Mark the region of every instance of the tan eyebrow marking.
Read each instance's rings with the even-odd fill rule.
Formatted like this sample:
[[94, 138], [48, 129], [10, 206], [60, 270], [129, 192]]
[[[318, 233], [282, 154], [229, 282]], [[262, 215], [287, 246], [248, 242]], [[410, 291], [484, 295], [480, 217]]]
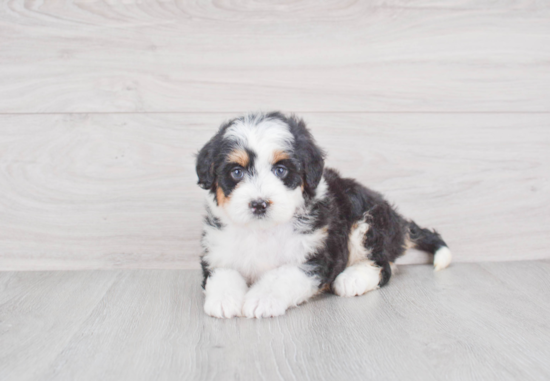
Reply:
[[274, 151], [272, 164], [274, 164], [282, 160], [289, 159], [290, 157], [286, 152], [277, 150], [278, 151]]
[[238, 164], [243, 167], [246, 167], [249, 163], [249, 157], [246, 151], [239, 149], [232, 151], [227, 157], [228, 162], [230, 162]]

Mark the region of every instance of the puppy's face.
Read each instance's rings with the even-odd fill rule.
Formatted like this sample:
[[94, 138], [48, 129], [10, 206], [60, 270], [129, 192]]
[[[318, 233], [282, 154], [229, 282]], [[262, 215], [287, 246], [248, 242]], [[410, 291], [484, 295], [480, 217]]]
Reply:
[[201, 150], [197, 158], [197, 173], [199, 177], [199, 185], [211, 192], [217, 208], [233, 223], [240, 225], [254, 225], [260, 227], [267, 227], [290, 221], [299, 207], [303, 205], [307, 197], [313, 195], [322, 175], [324, 162], [322, 152], [318, 149], [302, 121], [294, 118], [287, 118], [277, 113], [256, 115], [235, 119], [222, 126], [219, 131]]

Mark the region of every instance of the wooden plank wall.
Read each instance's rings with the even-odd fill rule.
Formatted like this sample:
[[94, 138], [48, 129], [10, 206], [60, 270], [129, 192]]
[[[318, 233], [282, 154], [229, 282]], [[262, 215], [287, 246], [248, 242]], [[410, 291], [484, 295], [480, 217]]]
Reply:
[[[244, 112], [275, 109], [303, 115], [322, 146], [329, 151], [328, 164], [386, 194], [409, 217], [440, 230], [454, 251], [457, 261], [488, 261], [550, 258], [550, 3], [533, 1], [390, 1], [193, 1], [148, 0], [12, 1], [0, 2], [0, 269], [169, 268], [197, 268], [203, 192], [196, 186], [193, 155], [224, 120]], [[419, 253], [410, 253], [401, 263], [419, 263], [428, 259]]]

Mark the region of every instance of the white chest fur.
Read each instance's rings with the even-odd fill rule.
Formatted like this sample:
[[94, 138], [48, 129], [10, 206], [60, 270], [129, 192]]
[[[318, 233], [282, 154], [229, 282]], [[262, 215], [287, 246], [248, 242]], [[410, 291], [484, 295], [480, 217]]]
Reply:
[[327, 234], [326, 230], [321, 229], [309, 234], [302, 234], [295, 231], [291, 222], [266, 229], [255, 229], [237, 226], [225, 226], [222, 231], [205, 225], [205, 235], [202, 242], [207, 250], [205, 257], [211, 268], [229, 268], [237, 270], [249, 283], [253, 283], [265, 272], [287, 264], [299, 265], [305, 262], [309, 256], [324, 244]]

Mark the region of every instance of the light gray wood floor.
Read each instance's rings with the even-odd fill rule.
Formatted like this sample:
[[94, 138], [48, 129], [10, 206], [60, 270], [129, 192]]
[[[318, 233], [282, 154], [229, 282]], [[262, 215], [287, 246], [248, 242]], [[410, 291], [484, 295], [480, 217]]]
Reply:
[[550, 260], [473, 264], [455, 264], [445, 271], [434, 273], [430, 266], [401, 266], [387, 287], [360, 297], [344, 299], [331, 295], [324, 295], [277, 318], [258, 320], [237, 319], [219, 320], [205, 316], [202, 310], [203, 297], [200, 287], [200, 273], [195, 270], [131, 270], [52, 272], [0, 272], [0, 380], [20, 380], [327, 380], [548, 380], [550, 376]]

